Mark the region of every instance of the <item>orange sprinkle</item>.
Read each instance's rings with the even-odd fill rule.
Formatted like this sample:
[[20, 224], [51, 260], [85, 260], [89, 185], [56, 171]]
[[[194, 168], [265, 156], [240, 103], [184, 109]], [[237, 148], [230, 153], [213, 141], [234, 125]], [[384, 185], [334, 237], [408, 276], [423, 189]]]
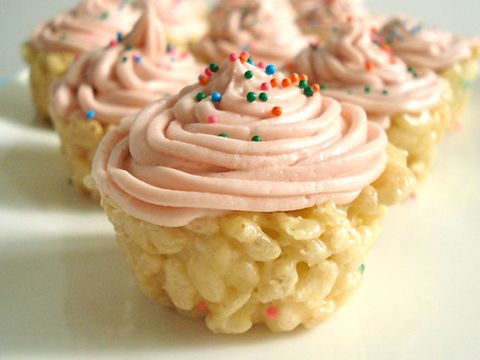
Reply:
[[314, 91], [314, 92], [318, 92], [320, 91], [320, 87], [319, 84], [316, 83], [312, 85], [312, 87]]
[[283, 79], [281, 83], [282, 87], [289, 87], [291, 85], [291, 81], [290, 80], [286, 78], [287, 79]]
[[270, 83], [272, 87], [273, 88], [274, 88], [278, 86], [278, 80], [276, 78], [272, 78], [274, 79], [271, 79]]
[[373, 62], [369, 60], [367, 60], [365, 64], [365, 67], [367, 71], [372, 71], [372, 70], [374, 66]]
[[309, 81], [307, 80], [309, 79], [308, 76], [305, 74], [301, 74], [299, 78], [301, 80]]
[[277, 117], [281, 116], [283, 112], [283, 109], [281, 108], [282, 107], [276, 106], [272, 108], [272, 114]]
[[203, 86], [207, 85], [209, 81], [209, 78], [207, 76], [203, 75], [202, 75], [200, 76], [199, 77], [199, 83]]
[[245, 55], [241, 55], [240, 58], [239, 58], [242, 63], [246, 63], [248, 61], [248, 57]]
[[298, 82], [299, 80], [299, 75], [296, 73], [292, 73], [290, 77], [291, 82], [294, 83]]

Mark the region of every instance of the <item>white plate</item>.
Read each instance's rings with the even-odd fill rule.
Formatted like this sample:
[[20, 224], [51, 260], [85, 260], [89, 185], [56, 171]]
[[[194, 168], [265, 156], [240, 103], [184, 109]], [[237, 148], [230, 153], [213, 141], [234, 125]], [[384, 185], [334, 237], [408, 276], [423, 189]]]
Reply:
[[275, 335], [261, 327], [241, 336], [220, 336], [209, 333], [201, 323], [185, 319], [145, 299], [138, 289], [114, 241], [113, 232], [102, 211], [74, 195], [67, 183], [67, 172], [53, 131], [34, 124], [26, 83], [27, 73], [22, 73], [17, 80], [0, 90], [0, 358], [39, 357], [52, 359], [72, 356], [113, 359], [125, 358], [186, 359], [375, 359], [480, 359], [480, 283], [478, 279], [480, 246], [479, 226], [480, 222], [480, 124], [476, 118], [480, 112], [480, 83], [476, 83], [476, 94], [464, 120], [464, 129], [450, 134], [442, 144], [436, 169], [416, 200], [393, 209], [385, 221], [385, 231], [369, 258], [363, 284], [355, 297], [327, 322], [314, 330]]

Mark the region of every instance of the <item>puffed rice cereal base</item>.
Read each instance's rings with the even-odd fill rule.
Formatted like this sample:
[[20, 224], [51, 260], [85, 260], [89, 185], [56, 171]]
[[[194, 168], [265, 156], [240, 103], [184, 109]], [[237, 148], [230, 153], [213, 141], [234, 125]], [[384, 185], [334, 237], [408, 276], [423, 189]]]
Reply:
[[75, 55], [69, 52], [49, 52], [37, 49], [30, 43], [25, 43], [22, 48], [22, 52], [24, 59], [30, 64], [30, 81], [33, 101], [37, 112], [37, 118], [41, 121], [50, 122], [49, 109], [49, 97], [51, 85], [65, 74], [69, 66], [74, 59]]
[[397, 114], [392, 117], [390, 126], [387, 132], [389, 141], [394, 145], [399, 148], [406, 151], [408, 155], [407, 160], [408, 166], [412, 170], [419, 181], [424, 180], [430, 172], [434, 164], [436, 158], [438, 145], [447, 130], [451, 125], [451, 95], [450, 91], [445, 91], [444, 99], [439, 106], [430, 110], [419, 113], [407, 113]]
[[446, 80], [450, 87], [452, 95], [450, 99], [451, 115], [451, 121], [448, 126], [452, 128], [459, 124], [462, 116], [469, 101], [471, 96], [471, 86], [478, 74], [478, 59], [480, 55], [480, 49], [476, 49], [471, 58], [457, 63], [441, 72], [440, 75]]
[[85, 178], [90, 174], [94, 155], [101, 140], [110, 127], [104, 125], [96, 120], [74, 120], [70, 121], [59, 118], [52, 110], [51, 118], [55, 128], [60, 138], [62, 152], [67, 161], [73, 187], [76, 192], [93, 200], [99, 202], [100, 196], [95, 187], [85, 183]]
[[373, 184], [364, 188], [359, 197], [349, 205], [341, 206], [329, 203], [299, 211], [271, 213], [234, 212], [219, 218], [201, 218], [181, 228], [171, 228], [154, 225], [130, 216], [108, 197], [102, 197], [102, 204], [115, 228], [118, 241], [144, 293], [164, 306], [172, 307], [185, 316], [203, 318], [208, 328], [215, 333], [236, 334], [246, 332], [254, 324], [263, 323], [274, 332], [293, 330], [301, 324], [309, 328], [327, 319], [357, 288], [362, 277], [366, 253], [374, 242], [379, 230], [379, 223], [388, 205], [399, 202], [409, 194], [414, 184], [414, 176], [406, 166], [405, 153], [390, 146], [388, 165], [383, 175]]

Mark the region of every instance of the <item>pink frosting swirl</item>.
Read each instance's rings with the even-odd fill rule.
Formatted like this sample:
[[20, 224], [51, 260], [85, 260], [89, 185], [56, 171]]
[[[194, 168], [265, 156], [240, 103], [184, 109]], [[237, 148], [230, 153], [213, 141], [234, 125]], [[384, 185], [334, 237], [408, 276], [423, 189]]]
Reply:
[[173, 40], [177, 40], [183, 43], [187, 43], [191, 40], [201, 38], [208, 30], [208, 23], [206, 19], [208, 8], [203, 0], [155, 0], [155, 2], [161, 18], [165, 25], [169, 36]]
[[397, 56], [401, 57], [407, 64], [417, 68], [433, 69], [434, 71], [442, 70], [460, 61], [470, 58], [473, 54], [473, 48], [480, 45], [478, 39], [463, 39], [439, 28], [433, 27], [425, 27], [418, 21], [404, 17], [395, 17], [388, 22], [382, 29], [381, 34], [386, 40]]
[[[386, 165], [386, 135], [379, 125], [368, 122], [364, 110], [353, 105], [341, 104], [316, 92], [303, 90], [298, 86], [268, 88], [267, 84], [272, 77], [259, 68], [237, 59], [225, 62], [205, 86], [198, 84], [184, 88], [178, 96], [154, 103], [135, 116], [127, 119], [103, 139], [95, 156], [92, 175], [101, 194], [110, 197], [131, 215], [151, 223], [172, 227], [183, 226], [196, 218], [221, 214], [230, 211], [274, 212], [302, 209], [330, 201], [340, 204], [348, 203], [355, 199], [363, 188], [379, 177]], [[282, 107], [284, 113], [273, 115], [272, 107]], [[258, 94], [258, 100], [252, 102], [251, 92]]]
[[116, 37], [118, 32], [124, 33], [129, 32], [140, 14], [139, 10], [134, 8], [123, 0], [83, 0], [77, 7], [59, 15], [54, 18], [40, 25], [35, 29], [32, 42], [36, 47], [50, 51], [62, 51], [80, 53], [98, 48], [107, 44], [112, 39]]
[[367, 21], [354, 21], [350, 24], [345, 24], [329, 39], [324, 47], [310, 46], [300, 53], [295, 60], [294, 67], [297, 71], [307, 74], [312, 80], [321, 83], [324, 93], [341, 101], [351, 102], [364, 108], [369, 115], [369, 119], [379, 122], [386, 128], [389, 124], [390, 116], [397, 113], [415, 113], [427, 110], [437, 105], [441, 101], [445, 84], [436, 74], [430, 71], [419, 71], [409, 67], [400, 59], [395, 57], [388, 46], [380, 42], [378, 37]]
[[292, 60], [297, 53], [308, 43], [307, 39], [301, 35], [300, 31], [295, 23], [294, 12], [287, 0], [222, 0], [212, 12], [210, 18], [210, 34], [194, 46], [194, 51], [208, 62], [219, 62], [231, 53], [243, 50], [249, 51], [257, 60], [282, 65]]
[[136, 24], [133, 30], [122, 43], [112, 45], [86, 54], [70, 67], [64, 79], [54, 88], [51, 107], [53, 112], [65, 119], [92, 117], [103, 123], [118, 123], [120, 119], [139, 110], [162, 96], [176, 94], [182, 87], [195, 82], [199, 68], [193, 57], [187, 51], [179, 51], [167, 45], [164, 27], [154, 7], [148, 6]]
[[314, 1], [315, 5], [311, 4], [313, 2], [301, 1], [304, 3], [303, 10], [299, 13], [298, 24], [304, 32], [317, 35], [323, 38], [328, 38], [332, 30], [338, 26], [354, 19], [367, 18], [378, 27], [383, 21], [383, 17], [370, 13], [366, 8], [363, 0], [322, 0], [320, 1]]

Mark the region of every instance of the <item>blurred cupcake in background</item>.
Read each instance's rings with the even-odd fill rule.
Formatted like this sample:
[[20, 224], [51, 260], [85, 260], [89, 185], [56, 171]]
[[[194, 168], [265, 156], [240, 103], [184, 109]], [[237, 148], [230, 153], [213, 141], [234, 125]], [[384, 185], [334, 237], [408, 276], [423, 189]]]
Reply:
[[372, 22], [372, 26], [380, 26], [383, 21], [383, 17], [375, 15], [368, 11], [364, 4], [363, 0], [313, 0], [309, 1], [301, 1], [303, 9], [298, 16], [298, 25], [304, 33], [316, 36], [321, 40], [326, 40], [338, 25], [360, 18], [369, 18], [369, 21]]
[[60, 136], [63, 151], [69, 164], [74, 188], [94, 198], [98, 195], [95, 191], [85, 186], [84, 179], [90, 172], [93, 155], [100, 140], [109, 129], [117, 125], [122, 118], [136, 112], [153, 101], [170, 94], [175, 94], [183, 87], [196, 81], [199, 68], [192, 55], [185, 50], [179, 50], [167, 44], [166, 31], [152, 0], [146, 0], [144, 12], [131, 33], [123, 39], [112, 41], [109, 46], [85, 54], [71, 65], [65, 77], [53, 87], [51, 97], [51, 116], [56, 129]]
[[376, 124], [368, 121], [364, 110], [357, 106], [339, 103], [320, 94], [316, 87], [294, 76], [281, 85], [275, 83], [277, 74], [251, 64], [240, 56], [233, 56], [213, 69], [208, 83], [201, 82], [185, 88], [176, 96], [154, 103], [122, 123], [104, 137], [95, 156], [92, 175], [101, 194], [103, 206], [115, 228], [118, 242], [143, 290], [148, 296], [186, 316], [204, 318], [207, 328], [216, 333], [243, 333], [257, 323], [264, 323], [273, 331], [290, 331], [301, 325], [312, 327], [325, 320], [349, 298], [361, 282], [365, 258], [378, 233], [379, 225], [387, 207], [408, 196], [414, 180], [402, 153], [389, 146], [384, 130]]
[[155, 3], [161, 19], [166, 27], [169, 43], [175, 46], [187, 46], [191, 43], [200, 40], [208, 31], [208, 7], [204, 0], [156, 0]]
[[407, 65], [399, 58], [394, 55], [390, 47], [384, 43], [370, 22], [362, 20], [355, 20], [348, 24], [341, 25], [326, 42], [325, 46], [311, 45], [299, 54], [294, 63], [295, 71], [306, 74], [310, 80], [318, 83], [323, 94], [341, 101], [352, 103], [363, 107], [367, 112], [370, 120], [374, 121], [386, 128], [391, 143], [408, 152], [408, 163], [419, 179], [423, 178], [428, 174], [436, 155], [437, 144], [442, 137], [450, 121], [450, 114], [448, 102], [450, 92], [444, 80], [432, 71], [424, 69], [416, 69]]
[[297, 53], [308, 43], [306, 38], [302, 35], [295, 22], [295, 13], [288, 0], [222, 0], [212, 11], [210, 15], [210, 33], [191, 48], [199, 60], [208, 63], [218, 63], [231, 53], [237, 53], [241, 51], [248, 51], [257, 61], [267, 63], [274, 63], [280, 66], [290, 62]]
[[397, 16], [390, 20], [381, 31], [381, 35], [394, 52], [398, 56], [410, 66], [418, 70], [427, 69], [435, 71], [449, 83], [452, 93], [451, 102], [451, 126], [458, 124], [470, 97], [471, 85], [478, 75], [478, 59], [480, 55], [480, 39], [464, 39], [439, 28], [423, 26], [419, 21], [404, 17]]
[[74, 8], [46, 22], [41, 24], [34, 30], [32, 39], [25, 43], [22, 48], [23, 56], [30, 66], [30, 79], [33, 99], [39, 119], [48, 120], [49, 89], [52, 83], [64, 75], [74, 58], [86, 52], [106, 45], [113, 39], [120, 37], [125, 33], [130, 32], [140, 14], [139, 10], [130, 5], [129, 1], [117, 0], [84, 0]]

